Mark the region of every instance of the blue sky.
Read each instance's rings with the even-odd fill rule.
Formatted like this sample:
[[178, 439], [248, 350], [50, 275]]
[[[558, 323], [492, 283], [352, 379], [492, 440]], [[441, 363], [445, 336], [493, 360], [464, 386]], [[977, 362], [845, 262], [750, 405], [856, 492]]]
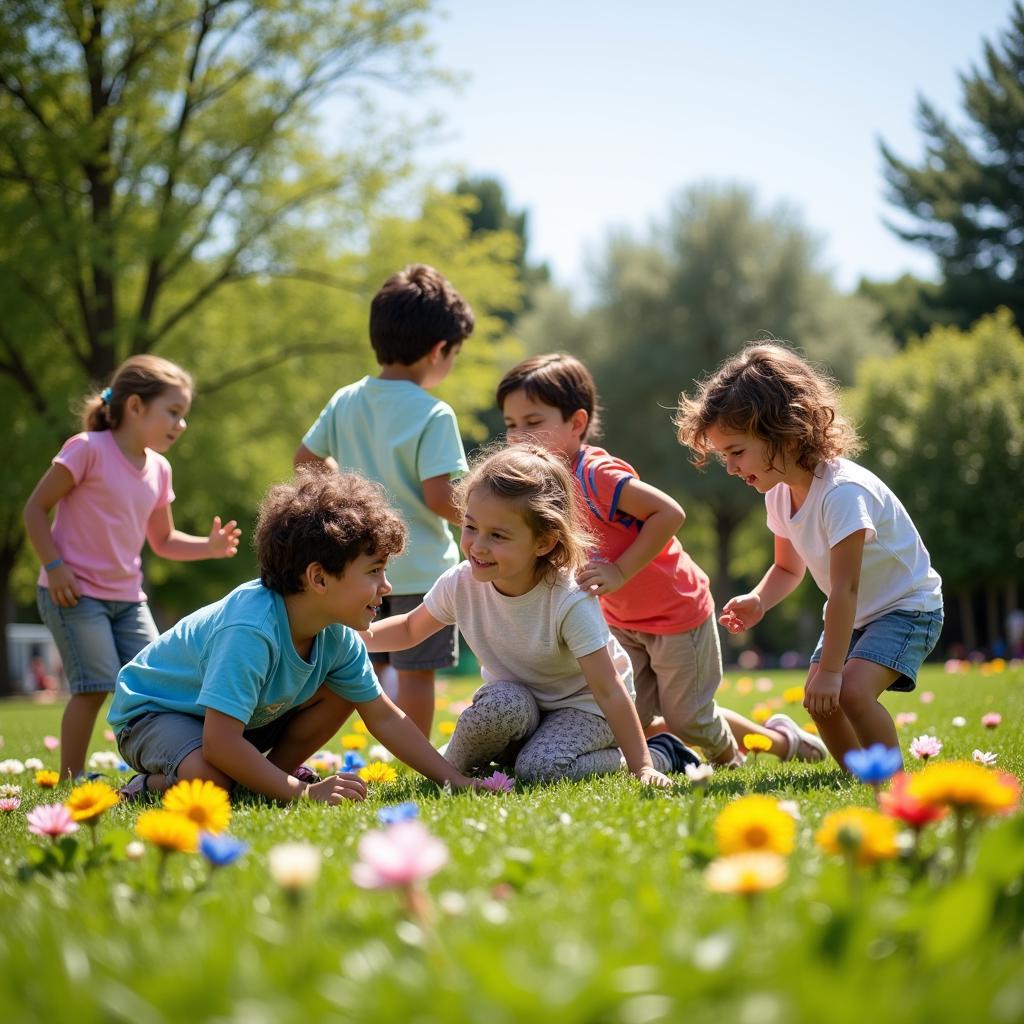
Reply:
[[918, 159], [922, 140], [914, 126], [916, 96], [922, 93], [946, 113], [959, 116], [958, 74], [980, 60], [983, 38], [993, 39], [1008, 26], [1012, 0], [859, 0], [854, 4], [782, 0], [778, 3], [646, 0], [514, 0], [447, 0], [433, 34], [439, 65], [466, 77], [462, 90], [420, 96], [445, 116], [442, 138], [419, 152], [425, 164], [500, 177], [514, 205], [531, 212], [531, 258], [549, 260], [558, 283], [584, 289], [588, 254], [597, 253], [612, 226], [643, 233], [653, 218], [663, 218], [673, 195], [686, 186], [709, 180], [752, 185], [765, 207], [784, 200], [796, 206], [823, 243], [822, 261], [842, 288], [852, 288], [861, 275], [890, 279], [905, 270], [928, 276], [935, 273], [930, 256], [898, 241], [881, 223], [893, 211], [884, 200], [878, 138], [884, 138], [899, 154]]

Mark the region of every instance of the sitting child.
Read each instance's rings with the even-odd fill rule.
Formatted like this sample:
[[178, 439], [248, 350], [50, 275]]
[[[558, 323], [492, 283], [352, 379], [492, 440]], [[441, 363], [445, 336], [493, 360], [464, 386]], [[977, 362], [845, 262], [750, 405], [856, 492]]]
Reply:
[[128, 800], [146, 791], [162, 791], [180, 779], [205, 779], [230, 790], [236, 783], [270, 798], [286, 801], [304, 797], [333, 804], [365, 797], [365, 785], [356, 775], [340, 774], [320, 781], [301, 763], [330, 740], [355, 709], [373, 736], [404, 762], [434, 781], [459, 787], [472, 784], [436, 752], [419, 730], [380, 690], [358, 631], [369, 627], [390, 587], [385, 575], [387, 559], [404, 547], [405, 529], [378, 486], [359, 476], [307, 468], [300, 471], [295, 483], [273, 486], [262, 503], [254, 538], [261, 578], [242, 584], [220, 601], [192, 613], [141, 651], [119, 674], [109, 719], [123, 757], [138, 773], [121, 791]]

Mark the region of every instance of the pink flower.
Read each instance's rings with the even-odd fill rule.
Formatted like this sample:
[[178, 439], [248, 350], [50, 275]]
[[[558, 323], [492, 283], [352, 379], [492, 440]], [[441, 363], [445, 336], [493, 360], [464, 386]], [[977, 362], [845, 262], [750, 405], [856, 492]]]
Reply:
[[900, 712], [896, 715], [895, 722], [897, 728], [901, 728], [907, 725], [913, 724], [917, 721], [918, 715], [914, 712]]
[[59, 803], [38, 806], [27, 815], [28, 827], [29, 832], [41, 836], [49, 836], [55, 839], [61, 836], [71, 834], [79, 829], [78, 823], [74, 822], [68, 808]]
[[1002, 720], [1000, 712], [990, 712], [982, 716], [981, 722], [986, 728], [993, 729], [1000, 725]]
[[984, 752], [979, 749], [975, 749], [972, 756], [974, 761], [987, 766], [992, 766], [996, 762], [998, 754], [992, 752]]
[[492, 791], [501, 792], [509, 792], [514, 788], [515, 779], [500, 771], [495, 771], [492, 775], [486, 778], [481, 781], [481, 787]]
[[112, 743], [116, 741], [116, 737], [112, 729], [106, 729], [104, 733], [104, 737], [106, 741]]
[[17, 810], [21, 804], [20, 798], [16, 797], [5, 797], [0, 799], [0, 811], [5, 812], [9, 812]]
[[360, 859], [352, 868], [352, 879], [359, 886], [367, 889], [405, 887], [430, 877], [447, 863], [448, 851], [444, 842], [430, 834], [424, 825], [417, 820], [396, 823], [384, 830], [366, 832], [360, 840], [358, 848]]
[[46, 735], [43, 739], [43, 744], [46, 748], [48, 750], [52, 751], [58, 748], [60, 744], [59, 738], [51, 735]]
[[935, 694], [931, 691], [923, 691], [920, 695], [920, 699], [922, 703], [928, 704], [934, 701]]
[[911, 754], [917, 759], [926, 761], [931, 757], [937, 756], [941, 752], [942, 746], [942, 742], [936, 737], [928, 735], [923, 735], [911, 741], [910, 750]]

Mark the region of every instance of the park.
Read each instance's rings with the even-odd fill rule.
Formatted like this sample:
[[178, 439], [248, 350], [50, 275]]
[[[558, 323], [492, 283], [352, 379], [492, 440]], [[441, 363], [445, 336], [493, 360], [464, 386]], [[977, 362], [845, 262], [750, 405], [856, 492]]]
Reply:
[[[744, 32], [716, 14], [616, 3], [508, 10], [454, 1], [12, 0], [0, 9], [0, 395], [7, 433], [0, 507], [0, 873], [0, 1021], [25, 1022], [557, 1021], [561, 1024], [1024, 1021], [1024, 213], [1024, 6], [1017, 0], [950, 5], [932, 46], [914, 48], [915, 19], [943, 20], [925, 3], [801, 22], [799, 10], [747, 11]], [[606, 693], [578, 663], [629, 770], [537, 782], [495, 758], [442, 785], [409, 732], [418, 772], [384, 746], [398, 735], [379, 713], [355, 714], [267, 789], [237, 781], [213, 753], [207, 774], [150, 788], [106, 693], [167, 636], [185, 636], [194, 617], [266, 572], [268, 495], [281, 497], [304, 460], [347, 469], [312, 426], [338, 389], [406, 364], [380, 354], [373, 311], [396, 272], [424, 264], [443, 273], [464, 326], [455, 347], [434, 337], [419, 382], [456, 425], [461, 474], [524, 430], [500, 396], [509, 369], [543, 353], [571, 353], [596, 380], [595, 442], [626, 459], [649, 504], [622, 528], [643, 531], [652, 510], [686, 509], [667, 545], [697, 566], [725, 666], [714, 700], [758, 730], [738, 734], [732, 761], [687, 738], [700, 763], [641, 772]], [[744, 345], [791, 347], [830, 387], [861, 443], [855, 462], [897, 496], [919, 539], [945, 617], [910, 688], [879, 689], [895, 740], [839, 753], [808, 664], [820, 633], [825, 663], [840, 601], [807, 574], [747, 625], [722, 614], [737, 596], [760, 592], [781, 551], [766, 487], [743, 485], [725, 447], [700, 467], [679, 410]], [[139, 527], [141, 599], [161, 639], [118, 662], [94, 695], [77, 763], [66, 712], [89, 688], [52, 627], [74, 556], [46, 517], [78, 484], [35, 502], [91, 406], [134, 468], [166, 464], [160, 530]], [[443, 755], [457, 748], [489, 668], [466, 627], [460, 647], [414, 712], [388, 678], [384, 688]], [[320, 657], [324, 625], [298, 633], [295, 614], [345, 602], [315, 568], [279, 591], [292, 620], [292, 660]], [[480, 551], [472, 495], [438, 501], [422, 491], [451, 556], [485, 577]], [[386, 586], [330, 621], [365, 660]], [[118, 385], [124, 365], [153, 357], [180, 372], [154, 400]], [[850, 69], [877, 43], [879, 78], [854, 98], [821, 57]], [[827, 756], [795, 758], [763, 735], [781, 715]], [[641, 567], [593, 554], [584, 571], [624, 589]], [[752, 59], [786, 37], [802, 59], [759, 77]], [[366, 799], [319, 800], [313, 787], [346, 777]], [[400, 587], [395, 596], [419, 595], [441, 629], [434, 584]], [[586, 599], [612, 620], [612, 587]], [[158, 400], [169, 405], [172, 429], [150, 423]], [[609, 76], [622, 52], [647, 57]], [[372, 528], [400, 548], [385, 514]], [[884, 662], [899, 684], [912, 670]], [[817, 145], [794, 139], [810, 123]]]

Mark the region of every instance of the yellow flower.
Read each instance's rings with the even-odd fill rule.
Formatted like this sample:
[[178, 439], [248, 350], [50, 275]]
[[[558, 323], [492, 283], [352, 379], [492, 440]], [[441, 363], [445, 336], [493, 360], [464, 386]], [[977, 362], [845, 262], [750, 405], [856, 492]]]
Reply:
[[443, 720], [438, 725], [438, 732], [444, 736], [451, 736], [455, 729], [455, 722], [448, 720]]
[[813, 721], [809, 721], [802, 726], [803, 730], [810, 733], [814, 735], [818, 735], [819, 731], [817, 725]]
[[115, 790], [102, 781], [90, 781], [75, 787], [69, 795], [65, 803], [74, 821], [89, 821], [115, 805], [119, 802], [119, 796]]
[[381, 762], [373, 762], [360, 769], [358, 774], [361, 779], [368, 783], [389, 783], [395, 781], [397, 777], [397, 772], [391, 765]]
[[752, 894], [776, 887], [786, 879], [788, 870], [786, 860], [777, 853], [750, 851], [717, 858], [708, 865], [705, 874], [707, 888], [714, 892]]
[[897, 828], [892, 819], [868, 808], [852, 806], [827, 814], [815, 836], [817, 844], [828, 853], [837, 854], [855, 853], [857, 863], [864, 866], [897, 856]]
[[760, 734], [748, 733], [743, 735], [743, 745], [747, 750], [755, 753], [768, 751], [771, 749], [772, 743], [769, 738]]
[[753, 687], [754, 682], [752, 678], [748, 677], [741, 677], [736, 681], [737, 692], [742, 695], [745, 695], [750, 693]]
[[360, 735], [368, 735], [368, 729], [366, 725], [362, 720], [357, 718], [352, 725], [353, 732]]
[[350, 750], [359, 750], [365, 748], [367, 741], [365, 736], [353, 734], [346, 734], [341, 737], [341, 745], [343, 749]]
[[779, 807], [778, 801], [768, 797], [755, 795], [736, 799], [726, 806], [715, 820], [714, 828], [717, 845], [721, 854], [728, 855], [752, 851], [770, 852], [783, 855], [789, 854], [794, 846], [796, 826], [793, 818]]
[[921, 771], [912, 776], [907, 786], [907, 793], [919, 802], [932, 806], [948, 806], [957, 811], [982, 816], [997, 814], [1011, 810], [1019, 802], [1020, 788], [1015, 778], [1007, 773], [994, 772], [983, 765], [970, 761], [944, 761], [930, 763]]
[[805, 696], [805, 692], [803, 686], [793, 686], [783, 690], [782, 697], [783, 701], [788, 704], [802, 704]]
[[135, 832], [141, 838], [166, 851], [195, 852], [197, 847], [199, 830], [196, 824], [184, 815], [169, 811], [155, 809], [142, 812], [136, 821]]
[[166, 791], [162, 801], [164, 810], [181, 815], [193, 823], [199, 830], [213, 834], [221, 833], [228, 825], [231, 815], [230, 801], [228, 793], [211, 781], [207, 780], [182, 780]]
[[763, 724], [772, 714], [771, 708], [765, 704], [758, 704], [753, 710], [751, 716], [753, 720], [759, 724]]
[[35, 784], [42, 788], [53, 788], [59, 783], [59, 772], [45, 769], [41, 769], [35, 772]]

